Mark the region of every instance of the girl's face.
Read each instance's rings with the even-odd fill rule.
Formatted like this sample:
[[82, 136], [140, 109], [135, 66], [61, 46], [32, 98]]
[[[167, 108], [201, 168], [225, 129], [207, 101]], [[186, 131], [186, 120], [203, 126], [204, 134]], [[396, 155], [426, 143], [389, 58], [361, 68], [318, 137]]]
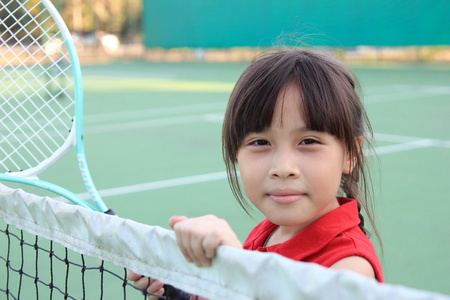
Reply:
[[238, 152], [237, 158], [242, 184], [245, 192], [250, 201], [272, 222], [280, 226], [288, 226], [293, 230], [299, 232], [323, 215], [339, 206], [336, 196], [339, 189], [342, 174], [351, 172], [350, 162], [343, 143], [328, 133], [313, 131], [307, 128], [301, 114], [301, 108], [300, 95], [296, 87], [289, 85], [286, 89], [281, 91], [277, 101], [272, 122], [270, 128], [262, 132], [251, 133], [246, 136]]

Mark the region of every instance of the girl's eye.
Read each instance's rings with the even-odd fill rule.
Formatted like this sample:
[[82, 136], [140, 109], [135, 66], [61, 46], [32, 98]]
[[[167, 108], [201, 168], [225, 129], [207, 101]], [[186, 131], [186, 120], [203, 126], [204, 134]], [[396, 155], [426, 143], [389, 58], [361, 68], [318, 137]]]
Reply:
[[268, 141], [264, 140], [256, 140], [252, 142], [251, 145], [260, 146], [266, 146], [271, 144]]
[[301, 145], [309, 145], [318, 143], [319, 142], [313, 139], [305, 139], [301, 141], [300, 144]]

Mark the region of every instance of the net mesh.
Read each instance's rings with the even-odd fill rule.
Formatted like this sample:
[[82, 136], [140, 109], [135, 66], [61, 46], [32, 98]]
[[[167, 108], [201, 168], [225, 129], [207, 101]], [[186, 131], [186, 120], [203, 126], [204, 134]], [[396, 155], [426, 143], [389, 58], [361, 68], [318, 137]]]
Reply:
[[65, 40], [52, 16], [40, 1], [16, 0], [1, 0], [0, 5], [0, 134], [0, 172], [16, 172], [32, 168], [51, 156], [57, 149], [61, 147], [69, 134], [75, 110], [75, 93], [73, 75], [69, 52]]
[[[6, 279], [0, 286], [0, 291], [12, 299], [30, 299], [34, 298], [51, 299], [116, 299], [118, 294], [126, 298], [133, 299], [140, 298], [139, 293], [127, 291], [136, 289], [125, 278], [125, 269], [113, 265], [106, 267], [104, 261], [95, 260], [76, 253], [51, 241], [44, 241], [38, 237], [29, 234], [12, 226], [5, 225], [0, 231], [2, 243], [0, 253], [6, 256], [0, 256], [3, 263], [0, 270]], [[103, 288], [108, 285], [108, 290]]]
[[417, 299], [429, 299], [450, 300], [448, 296], [404, 287], [378, 283], [346, 271], [334, 271], [312, 264], [291, 261], [276, 254], [253, 252], [221, 246], [211, 268], [198, 268], [186, 262], [178, 249], [173, 232], [159, 227], [145, 225], [129, 220], [92, 211], [76, 206], [29, 194], [0, 185], [0, 251], [0, 293], [6, 294], [6, 299], [139, 299], [146, 298], [126, 280], [126, 269], [155, 278], [191, 293], [214, 299]]

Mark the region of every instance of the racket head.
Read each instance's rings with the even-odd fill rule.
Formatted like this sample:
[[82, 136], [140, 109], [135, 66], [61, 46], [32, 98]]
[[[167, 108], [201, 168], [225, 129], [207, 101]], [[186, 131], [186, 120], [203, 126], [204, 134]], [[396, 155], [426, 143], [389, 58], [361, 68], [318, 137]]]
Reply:
[[0, 143], [0, 172], [13, 176], [28, 178], [34, 178], [64, 154], [70, 147], [75, 145], [77, 138], [81, 140], [82, 128], [82, 93], [81, 72], [71, 36], [60, 16], [50, 1], [7, 0], [0, 3], [0, 13], [2, 17], [0, 28], [0, 124], [1, 128]]
[[83, 139], [83, 105], [81, 71], [78, 57], [72, 37], [59, 13], [49, 0], [3, 0], [0, 4], [0, 150], [0, 179], [38, 186], [62, 195], [76, 204], [93, 209], [90, 205], [76, 195], [58, 186], [38, 179], [38, 175], [66, 153], [71, 146], [76, 146], [77, 158], [83, 181], [97, 209], [102, 212], [109, 212], [94, 185], [86, 163]]

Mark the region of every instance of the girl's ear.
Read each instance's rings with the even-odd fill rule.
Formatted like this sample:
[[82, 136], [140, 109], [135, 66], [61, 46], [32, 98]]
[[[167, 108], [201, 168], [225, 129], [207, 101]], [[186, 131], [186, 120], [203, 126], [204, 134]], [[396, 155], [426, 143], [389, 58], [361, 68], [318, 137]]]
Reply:
[[[347, 175], [351, 173], [353, 169], [356, 164], [357, 160], [356, 154], [355, 154], [351, 156], [349, 152], [347, 150], [343, 169], [343, 174], [347, 174]], [[363, 137], [361, 136], [357, 138], [357, 145], [358, 153], [360, 149], [361, 149], [363, 141]]]
[[355, 160], [355, 157], [352, 158], [349, 153], [348, 151], [346, 154], [346, 155], [342, 173], [347, 175], [350, 174], [353, 169], [354, 164]]

